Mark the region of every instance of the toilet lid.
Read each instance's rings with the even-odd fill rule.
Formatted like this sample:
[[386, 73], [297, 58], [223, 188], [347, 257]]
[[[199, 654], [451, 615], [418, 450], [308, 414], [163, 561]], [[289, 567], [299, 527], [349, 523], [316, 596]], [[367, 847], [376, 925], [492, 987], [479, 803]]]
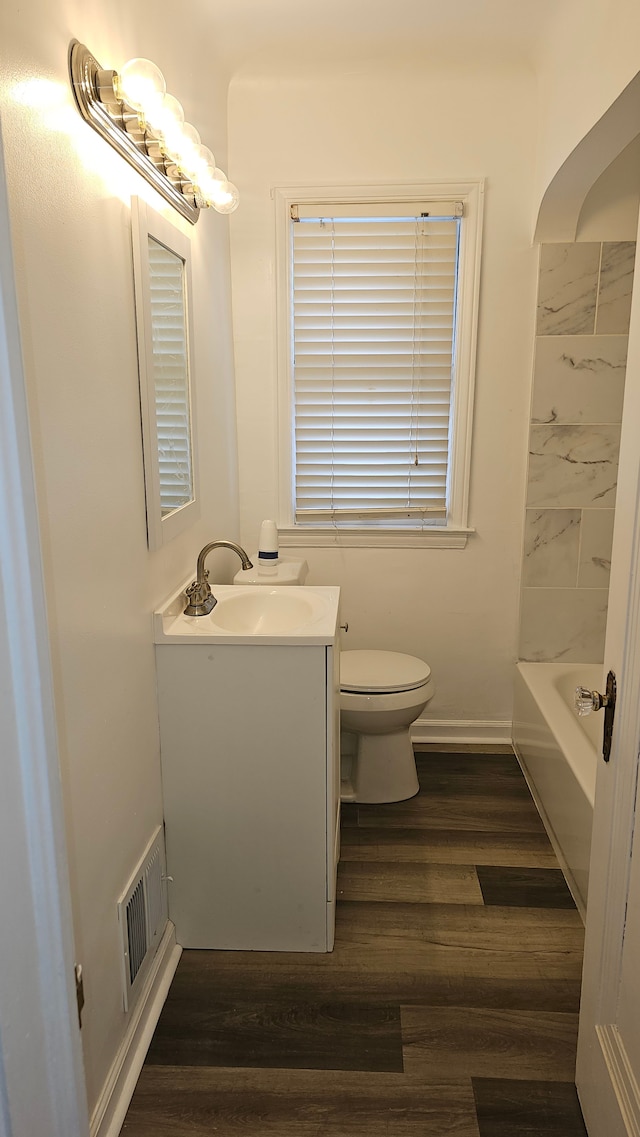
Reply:
[[342, 651], [340, 658], [340, 685], [342, 690], [354, 692], [398, 692], [412, 690], [421, 686], [427, 682], [431, 674], [429, 665], [416, 657], [396, 652], [369, 650]]

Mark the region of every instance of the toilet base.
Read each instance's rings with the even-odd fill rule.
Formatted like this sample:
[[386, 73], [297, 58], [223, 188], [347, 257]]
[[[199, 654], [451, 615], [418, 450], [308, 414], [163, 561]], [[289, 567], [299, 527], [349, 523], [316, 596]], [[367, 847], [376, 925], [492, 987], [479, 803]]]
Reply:
[[383, 734], [359, 734], [357, 752], [353, 759], [352, 776], [353, 796], [350, 800], [360, 803], [391, 803], [408, 799], [418, 794], [419, 786], [414, 755], [408, 728], [401, 731]]

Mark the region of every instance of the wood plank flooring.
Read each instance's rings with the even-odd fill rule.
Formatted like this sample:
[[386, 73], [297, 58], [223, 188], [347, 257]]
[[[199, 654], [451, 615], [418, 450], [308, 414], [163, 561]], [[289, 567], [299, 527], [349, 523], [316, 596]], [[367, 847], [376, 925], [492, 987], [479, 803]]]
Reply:
[[417, 754], [421, 792], [407, 803], [344, 807], [335, 952], [328, 954], [187, 951], [183, 955], [122, 1130], [127, 1137], [394, 1137], [586, 1137], [573, 1082], [584, 930], [515, 758], [509, 754]]

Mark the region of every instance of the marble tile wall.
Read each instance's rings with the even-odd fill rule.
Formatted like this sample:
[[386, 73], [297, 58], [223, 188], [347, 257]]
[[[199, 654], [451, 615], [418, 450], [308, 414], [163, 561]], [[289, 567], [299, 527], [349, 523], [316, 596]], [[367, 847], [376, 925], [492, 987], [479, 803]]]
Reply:
[[544, 245], [541, 250], [525, 531], [520, 644], [520, 658], [532, 661], [600, 662], [603, 657], [627, 343], [635, 254], [635, 242], [588, 243]]

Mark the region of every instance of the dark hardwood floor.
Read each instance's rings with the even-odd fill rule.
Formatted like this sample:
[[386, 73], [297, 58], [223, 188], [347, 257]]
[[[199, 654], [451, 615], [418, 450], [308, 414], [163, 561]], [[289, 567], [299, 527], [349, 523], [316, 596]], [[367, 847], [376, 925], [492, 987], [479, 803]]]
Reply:
[[417, 756], [421, 790], [411, 801], [391, 805], [343, 807], [336, 943], [332, 955], [185, 951], [154, 1037], [122, 1131], [125, 1137], [483, 1137], [586, 1137], [573, 1082], [584, 928], [514, 756], [423, 753]]

